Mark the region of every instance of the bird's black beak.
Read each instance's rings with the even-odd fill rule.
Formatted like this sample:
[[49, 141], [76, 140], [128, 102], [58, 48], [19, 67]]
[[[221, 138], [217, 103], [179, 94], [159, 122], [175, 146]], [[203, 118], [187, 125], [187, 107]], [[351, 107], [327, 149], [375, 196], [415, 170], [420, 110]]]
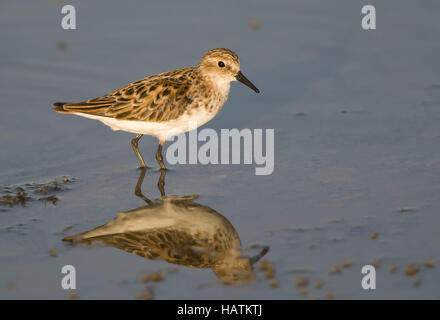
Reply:
[[236, 76], [237, 81], [241, 82], [242, 83], [249, 87], [257, 93], [260, 93], [259, 89], [250, 81], [239, 71]]

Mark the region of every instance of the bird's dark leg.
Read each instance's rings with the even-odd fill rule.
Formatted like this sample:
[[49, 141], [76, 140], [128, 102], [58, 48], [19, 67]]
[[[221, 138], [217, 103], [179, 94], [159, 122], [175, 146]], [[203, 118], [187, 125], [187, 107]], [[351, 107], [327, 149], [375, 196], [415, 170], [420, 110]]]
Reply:
[[156, 159], [157, 161], [160, 166], [161, 170], [167, 170], [167, 169], [164, 164], [163, 160], [162, 151], [162, 146], [164, 142], [165, 141], [159, 141], [159, 144], [158, 149], [156, 153]]
[[134, 151], [141, 165], [141, 168], [146, 168], [146, 165], [138, 149], [138, 142], [139, 140], [142, 136], [142, 134], [138, 134], [136, 137], [131, 140], [131, 143]]
[[154, 203], [153, 202], [142, 194], [141, 188], [146, 172], [147, 169], [143, 167], [142, 169], [141, 167], [141, 173], [138, 179], [138, 181], [135, 188], [135, 195], [142, 199], [143, 200], [150, 205]]
[[166, 170], [161, 170], [161, 174], [159, 179], [157, 185], [162, 197], [166, 196], [165, 195], [165, 188], [164, 190], [165, 182]]

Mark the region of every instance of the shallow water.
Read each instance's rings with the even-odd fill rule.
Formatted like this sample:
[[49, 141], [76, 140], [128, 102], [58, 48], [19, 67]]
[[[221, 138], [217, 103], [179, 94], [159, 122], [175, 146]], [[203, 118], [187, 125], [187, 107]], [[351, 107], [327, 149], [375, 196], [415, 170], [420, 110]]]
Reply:
[[[0, 206], [0, 298], [44, 298], [67, 299], [70, 295], [61, 288], [61, 266], [72, 263], [77, 269], [77, 294], [80, 299], [109, 298], [134, 299], [140, 289], [151, 288], [155, 299], [203, 298], [302, 299], [335, 297], [341, 299], [440, 298], [438, 265], [431, 269], [423, 265], [428, 258], [439, 262], [440, 242], [440, 148], [440, 122], [439, 5], [436, 1], [387, 3], [375, 1], [378, 17], [377, 30], [367, 32], [360, 29], [361, 1], [294, 1], [257, 1], [225, 2], [221, 5], [199, 1], [147, 3], [140, 1], [118, 2], [94, 1], [86, 6], [79, 1], [70, 1], [77, 9], [78, 30], [64, 31], [60, 26], [60, 9], [51, 1], [7, 1], [0, 5], [0, 38], [2, 45], [0, 52], [0, 183], [2, 196], [6, 186], [22, 186], [33, 198], [23, 205]], [[144, 206], [145, 202], [133, 194], [140, 172], [129, 142], [133, 135], [112, 131], [96, 121], [52, 113], [51, 102], [95, 97], [150, 74], [197, 63], [204, 51], [216, 47], [228, 47], [240, 54], [242, 71], [262, 92], [259, 96], [240, 84], [233, 84], [228, 102], [216, 118], [205, 126], [218, 130], [222, 128], [275, 128], [275, 170], [271, 176], [255, 176], [254, 165], [176, 165], [166, 174], [165, 189], [167, 195], [199, 194], [195, 202], [216, 211], [232, 224], [245, 248], [256, 244], [271, 247], [263, 259], [273, 264], [279, 285], [274, 289], [255, 265], [256, 280], [245, 286], [224, 286], [210, 269], [189, 268], [158, 260], [149, 260], [110, 246], [72, 246], [60, 239], [104, 225], [119, 213]], [[152, 200], [161, 196], [156, 184], [160, 175], [154, 160], [156, 140], [145, 136], [140, 143], [141, 152], [153, 168], [148, 170], [142, 188], [144, 194]], [[66, 176], [71, 180], [54, 192], [58, 200], [55, 205], [33, 193], [33, 186]], [[361, 267], [379, 259], [376, 290], [366, 291], [361, 288]], [[162, 282], [142, 283], [143, 274], [173, 269]], [[405, 265], [420, 264], [419, 287], [405, 273]], [[309, 279], [307, 295], [294, 285], [297, 277]], [[329, 267], [342, 265], [346, 258], [353, 262], [338, 274], [329, 273]], [[257, 31], [250, 27], [251, 19], [259, 19], [261, 26]], [[324, 280], [323, 288], [315, 289], [314, 281]], [[396, 273], [389, 272], [390, 263], [399, 266]], [[56, 249], [56, 257], [51, 256], [50, 249]], [[377, 239], [370, 238], [371, 232], [377, 233]]]

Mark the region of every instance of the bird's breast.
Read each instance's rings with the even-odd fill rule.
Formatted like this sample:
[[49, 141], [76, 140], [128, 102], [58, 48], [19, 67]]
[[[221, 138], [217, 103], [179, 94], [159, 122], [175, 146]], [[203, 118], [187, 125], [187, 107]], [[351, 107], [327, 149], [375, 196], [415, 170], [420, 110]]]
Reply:
[[217, 86], [212, 86], [207, 88], [203, 94], [199, 94], [195, 100], [194, 98], [194, 106], [193, 104], [194, 109], [199, 109], [199, 113], [200, 111], [206, 112], [210, 114], [214, 117], [221, 109], [227, 100], [229, 94], [230, 86], [228, 83], [227, 85]]

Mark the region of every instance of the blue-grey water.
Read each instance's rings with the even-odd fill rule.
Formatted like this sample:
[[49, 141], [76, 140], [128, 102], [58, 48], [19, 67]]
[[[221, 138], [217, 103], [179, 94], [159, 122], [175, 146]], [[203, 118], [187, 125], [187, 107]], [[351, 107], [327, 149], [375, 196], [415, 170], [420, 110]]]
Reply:
[[[68, 299], [70, 294], [61, 287], [62, 265], [76, 266], [78, 299], [133, 299], [146, 285], [141, 281], [143, 273], [176, 268], [161, 282], [153, 284], [154, 299], [300, 299], [325, 298], [352, 299], [440, 299], [440, 266], [429, 268], [423, 265], [428, 258], [440, 263], [440, 26], [438, 1], [369, 1], [377, 9], [377, 30], [361, 30], [361, 8], [365, 1], [200, 1], [67, 1], [77, 8], [77, 30], [62, 30], [60, 1], [3, 1], [0, 5], [0, 195], [6, 194], [5, 186], [30, 186], [65, 176], [72, 180], [61, 187], [56, 204], [35, 200], [11, 207], [0, 205], [0, 299], [25, 298]], [[213, 209], [231, 222], [245, 247], [257, 244], [271, 247], [264, 258], [274, 265], [278, 287], [273, 288], [256, 266], [257, 280], [246, 286], [222, 286], [211, 270], [185, 267], [141, 257], [109, 246], [90, 247], [72, 246], [61, 241], [64, 236], [89, 230], [106, 223], [120, 213], [146, 204], [133, 193], [140, 172], [130, 145], [131, 133], [114, 132], [96, 121], [52, 112], [53, 101], [76, 101], [99, 96], [145, 76], [197, 63], [206, 50], [218, 47], [231, 48], [240, 55], [242, 72], [263, 92], [258, 95], [239, 83], [233, 83], [228, 101], [216, 118], [204, 126], [218, 130], [225, 128], [275, 128], [275, 170], [271, 176], [255, 176], [254, 165], [174, 165], [166, 175], [166, 194], [200, 194], [196, 202]], [[159, 175], [154, 157], [157, 140], [145, 136], [139, 145], [152, 170], [148, 170], [142, 190], [152, 200], [161, 196], [156, 186]], [[361, 267], [379, 259], [375, 290], [363, 290]], [[296, 277], [306, 277], [310, 283], [306, 295], [295, 286]], [[412, 263], [421, 266], [416, 279], [407, 276], [404, 268]], [[328, 271], [331, 266], [340, 265], [349, 258], [352, 265], [336, 275]], [[325, 281], [322, 289], [313, 287], [316, 279]], [[250, 25], [253, 18], [260, 22], [257, 31]], [[390, 263], [398, 266], [396, 273], [389, 272]], [[57, 257], [51, 257], [49, 249], [56, 249]]]

